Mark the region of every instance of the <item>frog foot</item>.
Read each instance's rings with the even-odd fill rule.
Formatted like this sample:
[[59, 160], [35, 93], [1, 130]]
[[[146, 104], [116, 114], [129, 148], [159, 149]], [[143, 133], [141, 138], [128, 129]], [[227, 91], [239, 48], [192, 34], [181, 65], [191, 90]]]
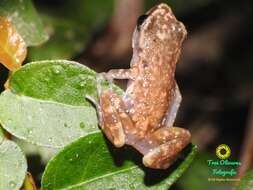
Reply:
[[143, 156], [143, 164], [147, 167], [148, 167], [156, 169], [167, 169], [176, 159], [179, 152], [189, 144], [191, 137], [190, 132], [187, 130], [182, 128], [174, 127], [164, 127], [155, 131], [148, 139], [149, 146], [151, 146], [153, 142], [155, 145], [160, 144], [160, 145], [153, 148]]

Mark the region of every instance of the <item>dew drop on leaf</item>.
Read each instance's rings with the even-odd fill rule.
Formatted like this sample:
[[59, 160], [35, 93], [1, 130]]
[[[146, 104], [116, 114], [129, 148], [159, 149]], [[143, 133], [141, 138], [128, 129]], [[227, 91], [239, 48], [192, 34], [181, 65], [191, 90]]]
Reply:
[[86, 86], [86, 82], [84, 81], [83, 80], [80, 84], [80, 87], [85, 87]]
[[33, 132], [30, 128], [28, 131], [28, 132], [30, 136]]
[[12, 189], [16, 187], [16, 183], [14, 181], [10, 181], [9, 184], [10, 188], [12, 188]]
[[60, 74], [63, 70], [63, 69], [60, 65], [56, 65], [52, 67], [52, 72], [55, 74]]
[[134, 185], [135, 184], [129, 184], [129, 188], [132, 190], [136, 190], [136, 189]]
[[84, 122], [81, 122], [79, 126], [81, 127], [79, 128], [83, 128], [81, 129], [85, 128], [85, 126]]

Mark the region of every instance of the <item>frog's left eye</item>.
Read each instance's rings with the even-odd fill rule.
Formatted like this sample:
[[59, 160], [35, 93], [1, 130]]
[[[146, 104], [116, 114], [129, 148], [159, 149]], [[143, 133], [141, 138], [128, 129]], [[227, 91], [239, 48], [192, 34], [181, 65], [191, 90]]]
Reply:
[[139, 31], [140, 27], [146, 19], [148, 16], [149, 15], [141, 15], [137, 20], [137, 28]]

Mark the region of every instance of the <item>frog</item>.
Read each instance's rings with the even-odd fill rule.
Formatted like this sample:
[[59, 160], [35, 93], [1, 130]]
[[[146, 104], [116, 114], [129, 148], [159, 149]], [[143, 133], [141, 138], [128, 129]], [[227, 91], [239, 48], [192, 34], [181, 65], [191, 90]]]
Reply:
[[[170, 7], [166, 3], [161, 3], [148, 11], [137, 19], [137, 23], [133, 33], [132, 42], [133, 53], [129, 69], [112, 69], [105, 73], [99, 73], [97, 77], [98, 101], [88, 95], [86, 98], [93, 102], [96, 107], [99, 119], [99, 124], [105, 135], [112, 144], [117, 147], [128, 145], [133, 147], [143, 155], [142, 161], [144, 166], [155, 169], [167, 169], [176, 161], [182, 150], [191, 142], [191, 133], [186, 129], [173, 126], [182, 98], [179, 88], [175, 79], [175, 69], [181, 53], [182, 46], [187, 34], [186, 28], [183, 23], [177, 20]], [[113, 91], [112, 84], [114, 79], [127, 80], [127, 86], [122, 96]], [[105, 79], [110, 83], [110, 88], [102, 88], [101, 81]]]

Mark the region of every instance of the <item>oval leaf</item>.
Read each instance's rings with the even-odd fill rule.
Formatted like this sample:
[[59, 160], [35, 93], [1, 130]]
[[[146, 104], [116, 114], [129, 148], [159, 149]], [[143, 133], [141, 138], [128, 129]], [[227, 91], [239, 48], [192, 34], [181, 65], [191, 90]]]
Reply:
[[12, 141], [6, 140], [4, 140], [0, 145], [0, 164], [1, 162], [0, 169], [0, 189], [3, 190], [19, 190], [23, 183], [26, 174], [27, 166], [26, 160], [24, 155], [20, 148]]
[[26, 45], [24, 41], [17, 31], [11, 24], [8, 20], [3, 17], [0, 17], [0, 63], [1, 63], [6, 66], [9, 70], [13, 71], [19, 68], [24, 60], [26, 56], [27, 52]]
[[0, 3], [0, 16], [6, 17], [15, 27], [22, 37], [28, 46], [31, 46], [38, 45], [44, 42], [48, 39], [48, 35], [44, 31], [42, 23], [31, 1], [32, 0], [1, 0]]
[[102, 190], [108, 189], [121, 190], [146, 189], [167, 190], [182, 174], [188, 167], [192, 161], [196, 153], [196, 147], [194, 146], [190, 147], [191, 151], [187, 156], [184, 161], [175, 163], [172, 167], [179, 166], [176, 168], [171, 168], [168, 170], [153, 170], [142, 167], [140, 154], [135, 152], [131, 149], [126, 148], [118, 149], [115, 148], [106, 143], [101, 133], [95, 133], [97, 134], [92, 134], [78, 140], [67, 146], [54, 158], [48, 164], [42, 179], [42, 190], [50, 190], [54, 189], [63, 190], [91, 189]]

